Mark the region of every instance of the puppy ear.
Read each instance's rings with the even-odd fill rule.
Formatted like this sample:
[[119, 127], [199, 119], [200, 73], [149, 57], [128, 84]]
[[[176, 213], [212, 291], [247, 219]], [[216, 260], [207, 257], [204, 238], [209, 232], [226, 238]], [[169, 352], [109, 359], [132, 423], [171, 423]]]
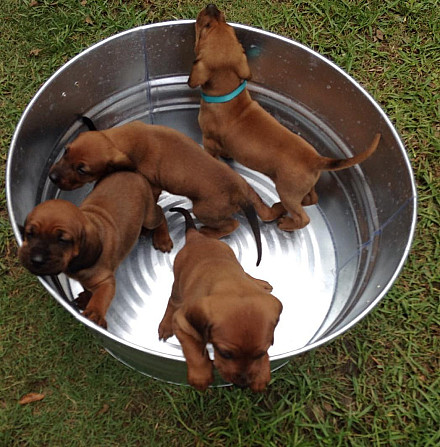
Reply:
[[209, 341], [212, 324], [210, 322], [208, 303], [208, 297], [202, 297], [193, 302], [191, 306], [185, 309], [182, 308], [184, 321], [180, 318], [179, 324], [182, 330], [205, 344]]
[[193, 65], [188, 81], [188, 85], [192, 88], [199, 87], [197, 86], [202, 86], [209, 81], [210, 77], [210, 70], [202, 60], [199, 59], [194, 61]]
[[91, 267], [96, 263], [102, 252], [102, 244], [98, 234], [91, 224], [86, 224], [81, 230], [77, 240], [75, 242], [75, 253], [68, 266], [69, 273], [73, 273]]

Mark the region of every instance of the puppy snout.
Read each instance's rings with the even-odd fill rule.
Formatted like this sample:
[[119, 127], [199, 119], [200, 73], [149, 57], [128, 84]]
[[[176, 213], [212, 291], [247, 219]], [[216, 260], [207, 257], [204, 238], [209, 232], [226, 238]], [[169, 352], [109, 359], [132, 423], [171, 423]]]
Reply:
[[233, 383], [238, 387], [243, 389], [249, 386], [249, 381], [247, 375], [243, 373], [244, 374], [239, 374], [234, 377]]
[[213, 18], [218, 19], [220, 15], [220, 12], [216, 5], [212, 4], [208, 4], [206, 7], [206, 10], [207, 14], [211, 17], [215, 17]]
[[35, 253], [31, 255], [30, 260], [33, 266], [38, 267], [39, 267], [45, 264], [45, 260], [46, 262], [44, 255], [41, 253]]

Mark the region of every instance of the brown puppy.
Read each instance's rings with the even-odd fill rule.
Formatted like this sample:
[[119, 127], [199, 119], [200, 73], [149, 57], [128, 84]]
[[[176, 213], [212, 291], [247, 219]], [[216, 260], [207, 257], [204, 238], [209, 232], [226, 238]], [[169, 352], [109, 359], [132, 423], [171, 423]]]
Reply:
[[[213, 366], [215, 366], [224, 380], [242, 387], [248, 386], [254, 391], [262, 391], [270, 380], [270, 365], [267, 351], [274, 340], [274, 333], [282, 308], [281, 302], [271, 294], [272, 287], [265, 281], [256, 279], [246, 274], [238, 262], [231, 248], [223, 242], [206, 237], [197, 231], [188, 211], [178, 208], [172, 208], [183, 213], [186, 221], [186, 243], [176, 256], [174, 264], [174, 281], [171, 294], [165, 314], [159, 326], [159, 338], [165, 340], [175, 334], [180, 342], [187, 362], [189, 384], [200, 390], [206, 389], [213, 381]], [[215, 358], [213, 363], [207, 354], [206, 343], [213, 343]]]
[[127, 256], [139, 237], [142, 227], [149, 229], [159, 229], [161, 241], [156, 244], [164, 251], [169, 251], [172, 245], [162, 210], [156, 203], [150, 186], [143, 176], [130, 172], [118, 172], [102, 179], [79, 207], [67, 201], [59, 199], [49, 200], [38, 205], [27, 216], [24, 228], [24, 239], [19, 251], [20, 262], [32, 273], [38, 275], [56, 275], [62, 272], [81, 283], [85, 291], [81, 295], [92, 295], [83, 314], [102, 327], [106, 327], [105, 315], [115, 293], [115, 272], [122, 260]]
[[[209, 5], [199, 13], [196, 23], [195, 61], [188, 82], [190, 87], [201, 86], [203, 91], [199, 116], [199, 122], [203, 135], [204, 148], [212, 155], [233, 158], [247, 167], [263, 173], [271, 178], [274, 182], [283, 207], [289, 212], [290, 216], [281, 217], [278, 221], [279, 228], [290, 231], [302, 228], [308, 224], [310, 220], [302, 207], [317, 203], [318, 198], [314, 188], [321, 171], [345, 169], [366, 159], [374, 152], [379, 142], [380, 134], [376, 135], [372, 144], [366, 151], [351, 158], [342, 160], [323, 157], [306, 141], [283, 126], [256, 102], [252, 100], [243, 82], [251, 78], [251, 74], [244, 51], [236, 36], [234, 29], [226, 23], [224, 15], [213, 5]], [[228, 99], [218, 97], [234, 92]]]
[[97, 179], [110, 172], [123, 169], [137, 170], [147, 178], [153, 187], [154, 193], [157, 199], [162, 189], [171, 193], [188, 197], [193, 203], [193, 212], [205, 226], [200, 230], [206, 235], [217, 238], [227, 235], [236, 229], [240, 223], [231, 216], [236, 212], [244, 211], [250, 222], [255, 235], [260, 256], [261, 250], [259, 229], [254, 209], [263, 221], [270, 221], [276, 219], [278, 213], [265, 205], [260, 198], [241, 176], [224, 163], [214, 159], [189, 137], [168, 127], [157, 125], [148, 125], [138, 120], [121, 126], [102, 131], [91, 131], [82, 133], [67, 147], [64, 155], [50, 170], [49, 177], [59, 188], [71, 190]]

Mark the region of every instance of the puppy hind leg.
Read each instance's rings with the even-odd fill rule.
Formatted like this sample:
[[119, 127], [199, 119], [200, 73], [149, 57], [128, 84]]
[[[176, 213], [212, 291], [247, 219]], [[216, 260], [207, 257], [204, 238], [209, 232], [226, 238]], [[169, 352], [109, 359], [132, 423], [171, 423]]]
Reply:
[[310, 221], [309, 217], [304, 210], [301, 204], [301, 199], [295, 197], [289, 196], [285, 197], [280, 192], [280, 196], [282, 203], [290, 215], [284, 216], [278, 219], [277, 224], [278, 228], [285, 231], [294, 231], [305, 227]]
[[316, 192], [315, 187], [312, 187], [308, 194], [306, 194], [302, 200], [301, 205], [304, 206], [310, 206], [318, 203], [318, 196]]
[[167, 222], [165, 217], [162, 222], [158, 227], [153, 230], [153, 236], [152, 236], [154, 248], [164, 253], [170, 252], [173, 247], [173, 242], [170, 236]]
[[161, 251], [165, 253], [170, 252], [173, 247], [173, 242], [170, 236], [167, 222], [162, 209], [159, 205], [155, 205], [154, 212], [151, 213], [147, 212], [143, 223], [143, 228], [153, 230], [153, 236], [152, 234], [153, 244], [154, 248]]
[[247, 184], [247, 195], [254, 207], [258, 215], [263, 222], [269, 222], [273, 221], [286, 214], [287, 212], [281, 202], [275, 203], [270, 207], [264, 203], [260, 196], [259, 196], [251, 186]]
[[219, 202], [216, 203], [209, 200], [193, 201], [193, 214], [204, 226], [200, 228], [199, 233], [212, 238], [218, 239], [232, 233], [239, 226], [239, 222], [235, 219], [231, 217], [224, 217], [230, 215], [230, 209], [225, 210]]
[[[236, 219], [228, 218], [218, 222], [213, 222], [209, 225], [205, 225], [200, 228], [199, 232], [205, 236], [217, 239], [221, 238], [230, 234], [238, 228], [239, 223]], [[206, 220], [205, 222], [197, 216], [202, 223], [208, 223]]]

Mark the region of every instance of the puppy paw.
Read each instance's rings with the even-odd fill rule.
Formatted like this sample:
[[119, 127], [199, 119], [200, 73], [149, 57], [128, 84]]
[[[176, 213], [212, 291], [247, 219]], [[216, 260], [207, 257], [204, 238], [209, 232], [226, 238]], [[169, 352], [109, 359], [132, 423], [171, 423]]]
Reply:
[[158, 332], [159, 338], [159, 340], [167, 341], [166, 340], [174, 335], [173, 328], [172, 330], [172, 325], [167, 322], [162, 321], [159, 326]]
[[86, 309], [83, 313], [83, 315], [96, 324], [101, 327], [105, 329], [107, 329], [107, 323], [104, 317], [101, 313], [96, 310], [92, 309], [87, 309], [86, 307]]
[[277, 224], [278, 228], [284, 231], [293, 231], [298, 230], [304, 227], [308, 224], [310, 220], [304, 221], [298, 216], [294, 216], [293, 218], [289, 216], [284, 216], [280, 218], [279, 218], [277, 222]]
[[263, 222], [271, 222], [286, 214], [287, 212], [281, 202], [277, 202], [270, 207], [264, 204], [255, 209]]
[[173, 247], [173, 242], [169, 235], [165, 235], [161, 234], [158, 232], [154, 232], [153, 235], [153, 245], [156, 250], [160, 250], [161, 252], [166, 253], [171, 251]]
[[280, 201], [276, 203], [274, 203], [271, 207], [271, 212], [272, 216], [271, 221], [272, 221], [281, 217], [287, 214], [287, 211]]
[[250, 390], [256, 393], [259, 392], [263, 392], [266, 388], [270, 380], [270, 376], [268, 380], [259, 380], [252, 382], [249, 386]]
[[190, 385], [199, 391], [205, 391], [209, 385], [213, 383], [214, 379], [212, 368], [210, 371], [205, 373], [196, 371], [195, 372], [188, 371], [188, 384]]

